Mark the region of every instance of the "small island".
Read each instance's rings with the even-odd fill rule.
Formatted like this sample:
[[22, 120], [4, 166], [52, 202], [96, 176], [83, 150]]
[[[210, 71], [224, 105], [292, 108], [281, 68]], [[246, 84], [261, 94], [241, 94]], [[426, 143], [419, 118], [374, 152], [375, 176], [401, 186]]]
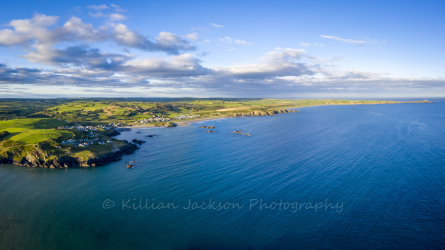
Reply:
[[135, 139], [134, 138], [131, 142], [136, 144], [141, 145], [146, 142], [146, 141]]
[[252, 136], [248, 133], [242, 132], [241, 130], [236, 130], [231, 133], [239, 135]]
[[200, 128], [214, 129], [216, 127], [214, 126], [201, 126]]
[[[31, 167], [64, 168], [75, 167], [94, 167], [120, 160], [123, 155], [132, 154], [145, 142], [136, 138], [130, 142], [113, 138], [121, 132], [129, 129], [142, 126], [154, 126], [173, 127], [184, 125], [196, 121], [233, 117], [266, 116], [299, 112], [290, 108], [324, 105], [398, 104], [405, 103], [430, 103], [426, 100], [410, 102], [312, 99], [238, 99], [234, 98], [218, 99], [179, 98], [175, 99], [165, 98], [135, 98], [132, 99], [0, 99], [0, 164], [13, 164]], [[200, 126], [208, 133], [215, 133], [214, 126]], [[237, 130], [234, 134], [250, 136], [250, 134]], [[149, 135], [145, 137], [153, 137], [156, 135]]]

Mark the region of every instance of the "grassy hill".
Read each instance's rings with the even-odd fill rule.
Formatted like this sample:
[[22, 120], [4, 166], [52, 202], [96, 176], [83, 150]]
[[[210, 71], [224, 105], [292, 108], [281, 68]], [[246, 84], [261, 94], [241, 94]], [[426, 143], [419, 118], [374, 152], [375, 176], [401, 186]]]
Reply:
[[[73, 126], [64, 121], [50, 118], [27, 118], [23, 119], [14, 119], [0, 122], [0, 163], [12, 163], [33, 166], [63, 167], [67, 164], [70, 166], [87, 166], [98, 165], [109, 162], [108, 159], [118, 159], [120, 155], [120, 150], [127, 150], [134, 151], [137, 147], [126, 142], [117, 140], [109, 136], [116, 133], [105, 129], [94, 128], [90, 130], [68, 129], [58, 129], [58, 127], [67, 127], [72, 128]], [[70, 139], [74, 140], [69, 143], [65, 142]], [[106, 157], [103, 157], [108, 154], [113, 154]]]
[[318, 99], [299, 99], [295, 100], [291, 99], [201, 99], [180, 98], [176, 99], [169, 99], [154, 102], [149, 99], [143, 101], [139, 99], [130, 100], [106, 99], [91, 100], [87, 99], [79, 100], [74, 100], [70, 102], [62, 102], [27, 116], [38, 116], [54, 118], [66, 121], [91, 125], [95, 125], [113, 123], [132, 124], [136, 121], [156, 117], [170, 118], [171, 119], [181, 115], [198, 115], [203, 117], [228, 116], [250, 112], [266, 112], [283, 109], [308, 106], [321, 105], [331, 105], [336, 104], [341, 105], [364, 104], [391, 103], [397, 102], [379, 101], [364, 101], [342, 100]]
[[22, 142], [32, 144], [44, 141], [50, 139], [64, 138], [69, 139], [74, 137], [74, 134], [70, 131], [65, 131], [54, 129], [60, 126], [65, 126], [67, 122], [60, 121], [56, 119], [40, 118], [31, 118], [27, 119], [17, 119], [5, 121], [0, 122], [0, 131], [5, 131], [9, 132], [9, 135], [2, 139]]

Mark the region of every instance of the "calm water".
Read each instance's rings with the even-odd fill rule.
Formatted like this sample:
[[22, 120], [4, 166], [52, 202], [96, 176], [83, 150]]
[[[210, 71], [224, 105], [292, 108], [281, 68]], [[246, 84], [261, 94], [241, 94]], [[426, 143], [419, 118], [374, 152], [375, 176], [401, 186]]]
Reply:
[[[123, 133], [117, 138], [124, 139], [142, 138], [147, 141], [135, 154], [124, 157], [122, 161], [96, 168], [59, 170], [27, 168], [9, 165], [0, 166], [0, 249], [215, 249], [366, 248], [445, 248], [445, 107], [445, 101], [431, 104], [332, 106], [301, 108], [302, 112], [275, 116], [227, 119], [194, 123], [187, 127], [138, 129]], [[187, 209], [189, 201], [208, 204], [210, 200], [217, 202], [210, 207], [203, 206]], [[200, 125], [215, 125], [218, 133], [204, 133]], [[236, 129], [251, 133], [251, 137], [230, 134]], [[124, 165], [130, 161], [136, 161], [134, 169], [127, 169]], [[161, 203], [170, 208], [150, 209], [152, 205], [157, 206]], [[140, 200], [149, 207], [137, 207]], [[218, 210], [219, 202], [227, 208]], [[147, 134], [157, 134], [152, 138], [146, 138]]]

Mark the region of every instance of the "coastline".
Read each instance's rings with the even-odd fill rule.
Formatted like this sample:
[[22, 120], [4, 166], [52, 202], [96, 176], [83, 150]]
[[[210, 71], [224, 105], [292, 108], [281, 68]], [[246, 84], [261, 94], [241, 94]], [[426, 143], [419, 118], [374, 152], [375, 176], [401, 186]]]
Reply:
[[[93, 167], [107, 164], [107, 163], [120, 160], [121, 155], [131, 154], [139, 148], [138, 146], [130, 142], [125, 142], [127, 145], [117, 152], [109, 153], [102, 152], [93, 154], [87, 150], [83, 150], [91, 155], [79, 157], [75, 156], [75, 157], [70, 153], [66, 155], [57, 155], [57, 157], [52, 156], [45, 151], [44, 146], [40, 146], [31, 150], [29, 154], [19, 157], [9, 153], [3, 157], [0, 157], [0, 164], [13, 164], [32, 167], [66, 168], [71, 167]], [[276, 115], [286, 113], [302, 112], [296, 109], [301, 109], [307, 107], [327, 106], [338, 105], [357, 105], [392, 104], [415, 103], [425, 103], [430, 101], [424, 100], [426, 101], [404, 102], [367, 103], [344, 103], [340, 104], [334, 103], [319, 104], [293, 107], [291, 106], [280, 109], [263, 111], [265, 110], [250, 111], [239, 113], [235, 113], [223, 114], [219, 116], [203, 117], [195, 118], [187, 120], [177, 120], [169, 121], [170, 125], [169, 126], [165, 125], [149, 124], [129, 125], [113, 128], [118, 132], [132, 129], [143, 128], [155, 128], [183, 126], [187, 126], [192, 123], [210, 121], [228, 118], [243, 117], [266, 116]], [[176, 126], [170, 126], [172, 122]]]
[[230, 117], [205, 117], [207, 118], [198, 119], [200, 118], [194, 119], [193, 119], [182, 121], [175, 123], [178, 126], [187, 126], [192, 123], [203, 121], [220, 120], [218, 119], [232, 118]]
[[[266, 115], [262, 114], [258, 114], [248, 115], [242, 114], [239, 116], [225, 116], [213, 117], [197, 118], [186, 120], [176, 122], [172, 121], [174, 123], [178, 126], [187, 126], [192, 123], [196, 122], [205, 121], [215, 120], [228, 118], [232, 118], [250, 116], [266, 116], [279, 114], [284, 113], [290, 113], [301, 112], [295, 109], [298, 109], [312, 107], [329, 106], [333, 106], [338, 105], [336, 106], [351, 105], [367, 105], [390, 104], [395, 104], [418, 103], [429, 103], [429, 101], [417, 101], [395, 102], [390, 101], [386, 103], [359, 103], [337, 104], [322, 104], [303, 106], [291, 107], [287, 107], [281, 110], [286, 110], [286, 112], [270, 113], [272, 114], [266, 113]], [[162, 126], [147, 124], [142, 125], [137, 125], [125, 126], [119, 127], [124, 129], [141, 128], [167, 127], [166, 126]]]
[[[191, 123], [203, 121], [217, 120], [221, 119], [230, 118], [235, 118], [233, 117], [227, 117], [223, 116], [225, 117], [212, 117], [198, 118], [187, 120], [180, 121], [176, 122], [172, 121], [178, 126], [187, 126]], [[155, 127], [161, 128], [166, 126], [162, 126], [147, 124], [143, 124], [145, 125], [141, 125], [123, 126], [118, 128], [128, 129], [137, 128], [157, 128]]]
[[[377, 103], [359, 103], [337, 104], [320, 104], [304, 106], [290, 107], [283, 108], [282, 110], [286, 110], [289, 112], [282, 112], [285, 113], [290, 113], [301, 112], [295, 109], [312, 107], [329, 106], [333, 106], [338, 105], [336, 106], [349, 105], [366, 105], [389, 104], [394, 104], [417, 103], [421, 103], [426, 101], [416, 101], [412, 102], [408, 101], [409, 102], [399, 102]], [[178, 126], [187, 126], [190, 124], [195, 122], [206, 121], [222, 119], [231, 118], [250, 116], [267, 116], [272, 115], [281, 114], [281, 112], [269, 114], [266, 111], [267, 115], [245, 115], [243, 114], [239, 116], [222, 116], [214, 117], [196, 118], [188, 120], [172, 121], [170, 121], [174, 123]], [[119, 127], [124, 129], [141, 128], [153, 128], [158, 127], [162, 128], [167, 126], [163, 126], [148, 124], [138, 125], [125, 126]]]
[[[250, 115], [230, 116], [209, 117], [202, 118], [198, 118], [187, 120], [180, 121], [176, 122], [174, 121], [170, 121], [175, 124], [179, 127], [186, 126], [187, 126], [192, 123], [204, 121], [208, 121], [215, 120], [231, 118], [239, 118], [249, 116], [265, 116], [276, 115], [274, 114], [270, 114], [268, 115]], [[141, 125], [123, 126], [116, 129], [122, 128], [122, 129], [143, 128], [154, 128], [158, 127], [160, 128], [165, 127], [167, 126], [163, 126], [144, 124], [146, 125]], [[283, 112], [286, 113], [295, 113], [300, 111], [293, 111], [289, 110], [289, 112]]]

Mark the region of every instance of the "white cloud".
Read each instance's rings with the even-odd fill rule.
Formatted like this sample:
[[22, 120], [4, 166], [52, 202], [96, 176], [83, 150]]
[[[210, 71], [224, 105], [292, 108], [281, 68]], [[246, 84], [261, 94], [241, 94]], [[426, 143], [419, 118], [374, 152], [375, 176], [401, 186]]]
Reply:
[[106, 39], [108, 36], [106, 33], [107, 31], [105, 27], [103, 27], [100, 29], [94, 29], [91, 24], [84, 23], [81, 19], [76, 17], [72, 17], [63, 25], [61, 30], [59, 30], [59, 34], [60, 40], [71, 41], [75, 40], [86, 41], [98, 41]]
[[228, 44], [232, 44], [236, 43], [234, 44], [247, 45], [252, 45], [254, 44], [246, 41], [231, 38], [227, 36], [223, 38], [220, 38], [220, 41], [230, 43]]
[[85, 45], [71, 46], [63, 49], [53, 48], [50, 45], [36, 44], [33, 51], [32, 49], [28, 54], [24, 56], [29, 62], [66, 67], [65, 66], [71, 67], [76, 66], [88, 69], [95, 70], [101, 69], [118, 70], [121, 65], [133, 57], [129, 54], [106, 53], [95, 48], [91, 48]]
[[303, 46], [311, 46], [311, 44], [310, 43], [306, 43], [300, 42], [300, 45]]
[[209, 25], [210, 25], [217, 28], [222, 28], [225, 26], [223, 25], [216, 24], [212, 23], [209, 23]]
[[199, 36], [198, 33], [194, 32], [195, 33], [187, 34], [186, 36], [187, 38], [193, 41], [197, 41], [199, 40]]
[[107, 17], [109, 15], [104, 14], [103, 12], [99, 11], [100, 12], [92, 13], [94, 12], [89, 12], [89, 15], [95, 18], [103, 17]]
[[35, 44], [44, 44], [53, 45], [62, 41], [76, 41], [80, 40], [89, 41], [97, 41], [106, 39], [108, 36], [106, 28], [94, 29], [92, 25], [84, 23], [80, 18], [74, 17], [70, 18], [63, 26], [50, 29], [51, 26], [54, 26], [58, 19], [58, 17], [35, 14], [32, 19], [24, 19], [11, 21], [9, 26], [13, 27], [15, 30], [5, 29], [0, 30], [0, 46], [23, 45], [27, 45], [28, 43]]
[[8, 29], [4, 29], [0, 30], [0, 45], [8, 46], [15, 45], [20, 45], [29, 41], [34, 38], [35, 38], [44, 42], [49, 42], [54, 40], [54, 34], [47, 28], [53, 25], [57, 22], [59, 18], [55, 16], [48, 16], [36, 13], [32, 19], [20, 19], [11, 21], [8, 26], [14, 28], [14, 30]]
[[301, 59], [303, 54], [307, 53], [306, 52], [306, 50], [302, 49], [293, 49], [289, 48], [283, 49], [279, 47], [272, 51], [267, 53], [265, 58], [268, 60], [285, 59]]
[[111, 7], [112, 7], [116, 10], [114, 11], [122, 12], [126, 11], [126, 10], [122, 8], [118, 5], [112, 3], [111, 5], [110, 3]]
[[6, 46], [10, 46], [20, 44], [22, 44], [31, 39], [32, 39], [32, 35], [30, 34], [19, 34], [9, 29], [3, 29], [1, 30], [0, 31], [0, 45]]
[[321, 36], [321, 37], [334, 40], [340, 41], [351, 44], [355, 44], [361, 46], [365, 45], [366, 43], [367, 45], [367, 42], [362, 40], [359, 40], [345, 39], [334, 36], [319, 35]]
[[233, 41], [233, 39], [229, 37], [225, 36], [227, 37], [221, 38], [219, 39], [220, 41], [225, 42], [232, 43]]
[[51, 64], [49, 63], [54, 57], [58, 56], [56, 52], [52, 50], [51, 45], [39, 44], [35, 44], [37, 45], [34, 45], [35, 50], [31, 51], [26, 55], [24, 55], [24, 58], [31, 62], [36, 63]]
[[143, 50], [154, 51], [162, 51], [166, 52], [170, 54], [177, 54], [181, 51], [192, 50], [196, 49], [196, 47], [188, 41], [183, 39], [176, 35], [172, 33], [166, 32], [160, 32], [157, 38], [155, 38], [156, 42], [153, 42], [149, 40], [144, 36], [138, 33], [129, 30], [127, 26], [121, 23], [113, 24], [113, 38], [118, 44], [138, 48]]
[[155, 45], [156, 48], [167, 51], [171, 50], [173, 54], [173, 49], [174, 51], [187, 50], [193, 50], [196, 48], [194, 45], [187, 41], [172, 33], [168, 32], [160, 32], [159, 35], [154, 39], [158, 42]]
[[131, 46], [132, 47], [137, 47], [144, 46], [144, 42], [147, 40], [143, 36], [130, 30], [127, 26], [121, 23], [120, 23], [113, 25], [114, 30], [113, 31], [113, 38], [118, 44]]
[[237, 44], [246, 45], [252, 45], [254, 44], [246, 41], [236, 39], [233, 41]]
[[[118, 13], [112, 13], [110, 14], [102, 12], [110, 8], [108, 5], [102, 4], [104, 5], [91, 5], [86, 7], [90, 9], [97, 11], [95, 12], [89, 12], [89, 15], [95, 18], [103, 17], [108, 18], [112, 21], [119, 21], [124, 20], [127, 18], [123, 15]], [[120, 12], [127, 11], [123, 9], [118, 5], [114, 4], [110, 4], [110, 5], [114, 10], [116, 12]], [[112, 8], [111, 11], [113, 11]]]
[[[79, 17], [72, 17], [61, 26], [57, 24], [59, 17], [55, 16], [48, 16], [36, 13], [31, 19], [20, 19], [11, 21], [6, 28], [0, 30], [0, 46], [10, 47], [11, 46], [20, 46], [27, 54], [23, 55], [24, 58], [32, 62], [50, 64], [58, 61], [53, 58], [62, 58], [61, 54], [66, 52], [75, 53], [87, 53], [83, 50], [75, 50], [77, 45], [70, 45], [71, 49], [66, 51], [60, 48], [60, 44], [64, 42], [79, 43], [102, 42], [110, 40], [121, 46], [135, 48], [147, 51], [157, 51], [164, 52], [168, 54], [178, 54], [184, 51], [196, 50], [195, 45], [190, 41], [170, 32], [160, 32], [158, 36], [153, 40], [137, 32], [131, 30], [125, 25], [121, 23], [105, 23], [105, 25], [96, 28], [91, 24], [83, 22]], [[69, 59], [79, 64], [74, 55], [63, 56], [65, 64]], [[116, 13], [111, 17], [116, 20], [124, 18], [122, 15]], [[189, 38], [197, 38], [197, 34], [189, 34]], [[88, 60], [92, 63], [92, 58]]]
[[234, 65], [215, 69], [205, 68], [198, 59], [189, 54], [180, 55], [163, 58], [150, 58], [134, 59], [120, 55], [106, 53], [83, 46], [78, 46], [65, 49], [49, 49], [47, 56], [53, 53], [51, 58], [47, 57], [39, 58], [59, 62], [65, 62], [78, 63], [82, 67], [60, 67], [49, 70], [36, 69], [19, 67], [13, 68], [0, 63], [0, 84], [32, 84], [36, 86], [51, 85], [53, 89], [60, 85], [67, 86], [80, 86], [88, 89], [96, 87], [114, 87], [125, 88], [125, 91], [141, 91], [140, 87], [150, 91], [156, 86], [158, 92], [165, 92], [175, 96], [184, 96], [183, 89], [192, 92], [202, 92], [204, 97], [209, 95], [218, 96], [243, 97], [285, 97], [291, 95], [300, 95], [306, 93], [314, 96], [328, 93], [333, 97], [340, 95], [360, 95], [369, 97], [370, 93], [403, 94], [423, 95], [420, 93], [444, 93], [445, 79], [417, 79], [395, 78], [383, 73], [377, 73], [354, 71], [333, 71], [305, 61], [306, 53], [304, 49], [284, 49], [278, 48], [265, 54], [254, 63]]
[[114, 14], [110, 14], [110, 19], [113, 21], [118, 21], [125, 20], [126, 18], [126, 17], [122, 15], [117, 13], [112, 13]]
[[107, 5], [103, 4], [101, 5], [93, 5], [87, 6], [87, 8], [97, 11], [99, 11], [104, 10], [110, 8]]
[[305, 50], [301, 49], [277, 48], [273, 51], [266, 53], [265, 56], [261, 57], [258, 63], [236, 65], [219, 68], [218, 71], [228, 75], [242, 77], [264, 79], [272, 77], [281, 76], [293, 75], [312, 74], [312, 70], [309, 65], [301, 60]]
[[200, 65], [200, 61], [189, 54], [184, 54], [180, 55], [174, 56], [167, 58], [152, 58], [138, 59], [126, 62], [123, 66], [127, 66], [126, 70], [132, 72], [136, 71], [145, 74], [149, 74], [151, 75], [156, 74], [159, 76], [169, 77], [176, 76], [187, 76], [198, 75], [208, 73], [209, 70], [205, 68]]

